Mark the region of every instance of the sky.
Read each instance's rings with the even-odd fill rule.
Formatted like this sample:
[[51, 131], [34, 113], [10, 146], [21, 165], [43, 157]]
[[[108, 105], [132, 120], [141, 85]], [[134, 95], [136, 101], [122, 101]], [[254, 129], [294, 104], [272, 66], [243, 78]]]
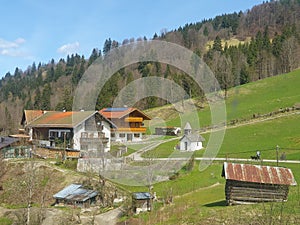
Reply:
[[53, 58], [56, 62], [61, 58], [65, 58], [69, 54], [77, 53], [88, 58], [94, 48], [102, 49], [105, 40], [109, 38], [121, 42], [125, 39], [136, 38], [145, 36], [149, 39], [153, 37], [154, 33], [160, 34], [162, 30], [170, 31], [175, 29], [188, 23], [200, 22], [204, 19], [214, 18], [215, 16], [234, 12], [244, 11], [264, 2], [261, 0], [190, 0], [186, 1], [180, 0], [130, 0], [126, 1], [122, 0], [90, 0], [86, 1], [80, 0], [0, 0], [1, 4], [0, 11], [0, 78], [8, 72], [13, 74], [16, 67], [24, 71], [35, 62], [36, 64], [40, 63], [49, 63]]

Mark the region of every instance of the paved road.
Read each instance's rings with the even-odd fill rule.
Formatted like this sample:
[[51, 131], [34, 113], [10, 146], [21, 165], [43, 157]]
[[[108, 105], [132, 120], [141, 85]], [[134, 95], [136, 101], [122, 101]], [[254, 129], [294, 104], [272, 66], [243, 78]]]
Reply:
[[[209, 160], [218, 161], [231, 161], [248, 162], [277, 162], [277, 160], [266, 159], [258, 160], [247, 159], [239, 158], [210, 158], [200, 157], [196, 157], [195, 160], [199, 161], [204, 160], [211, 161]], [[171, 161], [175, 161], [186, 160], [186, 158], [155, 158], [155, 160], [160, 161], [166, 161], [170, 160]], [[279, 163], [285, 163], [300, 164], [300, 160], [278, 160]], [[142, 161], [147, 159], [141, 157], [134, 160], [138, 161]]]
[[141, 155], [146, 152], [155, 148], [161, 144], [167, 142], [175, 140], [180, 138], [181, 137], [177, 137], [173, 138], [164, 140], [158, 140], [143, 142], [139, 142], [140, 144], [147, 143], [148, 143], [148, 145], [135, 152], [128, 156], [126, 157], [131, 158], [136, 161], [142, 161], [146, 159], [141, 156]]

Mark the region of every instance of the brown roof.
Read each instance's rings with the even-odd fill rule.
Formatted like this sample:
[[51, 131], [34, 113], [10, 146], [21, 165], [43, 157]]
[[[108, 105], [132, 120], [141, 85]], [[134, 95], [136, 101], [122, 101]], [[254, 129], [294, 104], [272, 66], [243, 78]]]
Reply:
[[22, 121], [21, 123], [23, 124], [26, 121], [27, 124], [31, 123], [34, 120], [39, 117], [43, 115], [44, 111], [42, 110], [24, 110]]
[[[138, 113], [141, 118], [142, 116], [144, 120], [151, 120], [151, 118], [147, 115], [141, 111], [135, 108], [105, 108], [101, 110], [100, 109], [100, 113], [106, 117], [106, 118], [111, 119], [119, 119], [124, 117], [128, 115], [128, 117], [131, 113], [135, 112]], [[136, 117], [138, 116], [133, 116]]]
[[74, 112], [70, 111], [66, 112], [55, 111], [51, 111], [45, 113], [40, 117], [30, 123], [29, 126], [34, 127], [59, 127], [72, 128], [76, 126], [85, 120], [97, 113], [96, 111], [78, 111]]
[[229, 180], [234, 180], [247, 182], [267, 184], [291, 185], [295, 185], [297, 184], [295, 180], [292, 172], [290, 169], [281, 167], [263, 166], [258, 165], [242, 164], [229, 163], [225, 162], [223, 168], [222, 176]]

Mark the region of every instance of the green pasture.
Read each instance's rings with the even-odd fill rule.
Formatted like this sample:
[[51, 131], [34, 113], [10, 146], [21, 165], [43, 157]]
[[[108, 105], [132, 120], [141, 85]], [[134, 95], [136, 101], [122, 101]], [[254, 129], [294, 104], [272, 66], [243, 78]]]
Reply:
[[[299, 89], [300, 79], [300, 70], [296, 70], [292, 72], [268, 78], [236, 87], [229, 90], [226, 102], [227, 122], [238, 119], [249, 119], [253, 117], [253, 114], [264, 114], [276, 111], [281, 108], [292, 107], [296, 103], [300, 103], [300, 93]], [[202, 110], [198, 111], [200, 127], [211, 125], [211, 115], [209, 106], [207, 106]], [[181, 126], [181, 121], [179, 116], [177, 118], [167, 121], [167, 125], [172, 126]], [[196, 121], [190, 121], [193, 125]]]

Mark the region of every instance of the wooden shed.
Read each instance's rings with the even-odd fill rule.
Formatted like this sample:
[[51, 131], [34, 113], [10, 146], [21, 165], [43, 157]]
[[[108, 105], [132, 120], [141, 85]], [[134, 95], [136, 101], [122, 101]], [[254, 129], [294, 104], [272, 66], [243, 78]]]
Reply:
[[134, 192], [132, 195], [133, 212], [137, 214], [141, 212], [151, 211], [151, 201], [153, 198], [153, 196], [148, 192]]
[[223, 166], [222, 175], [226, 180], [225, 193], [227, 205], [240, 204], [246, 204], [262, 202], [278, 202], [287, 201], [288, 194], [289, 190], [289, 186], [293, 185], [297, 185], [292, 172], [290, 169], [281, 167], [263, 166], [259, 165], [241, 164], [231, 163], [225, 162]]

